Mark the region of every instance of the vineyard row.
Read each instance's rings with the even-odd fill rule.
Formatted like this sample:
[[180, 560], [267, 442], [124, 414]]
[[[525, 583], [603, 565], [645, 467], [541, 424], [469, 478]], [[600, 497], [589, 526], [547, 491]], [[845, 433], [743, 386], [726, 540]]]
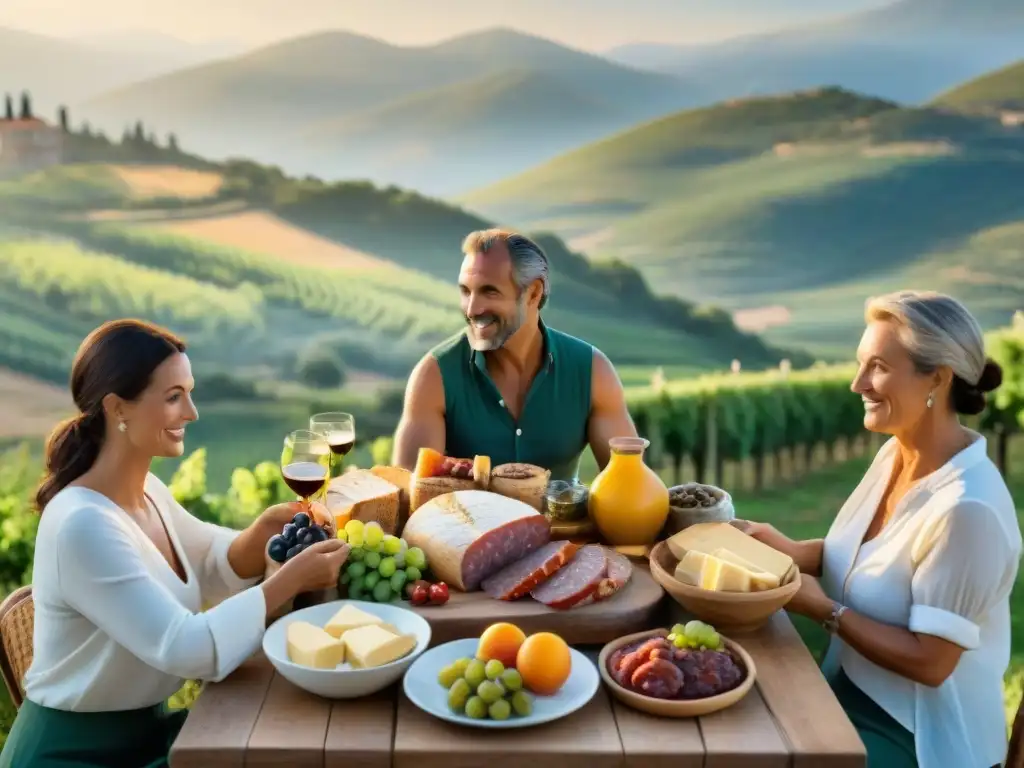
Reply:
[[[775, 371], [716, 375], [627, 390], [627, 401], [638, 431], [651, 441], [651, 462], [673, 465], [678, 479], [685, 459], [691, 461], [697, 482], [722, 477], [725, 463], [754, 462], [755, 485], [762, 485], [768, 465], [784, 452], [800, 456], [807, 467], [816, 448], [822, 447], [832, 456], [841, 444], [845, 448], [864, 437], [862, 400], [850, 387], [856, 372], [855, 366], [818, 366], [800, 371]], [[989, 399], [988, 409], [970, 425], [997, 437], [996, 456], [1001, 470], [1006, 471], [1008, 436], [1024, 428], [1024, 328], [1017, 327], [990, 333], [987, 343], [990, 356], [1003, 365], [1004, 383]]]

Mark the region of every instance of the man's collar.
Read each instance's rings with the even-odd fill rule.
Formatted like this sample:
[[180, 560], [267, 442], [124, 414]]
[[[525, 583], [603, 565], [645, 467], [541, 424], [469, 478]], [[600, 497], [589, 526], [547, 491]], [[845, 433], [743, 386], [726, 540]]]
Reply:
[[[539, 318], [538, 325], [543, 341], [543, 355], [542, 360], [546, 360], [546, 364], [549, 368], [556, 363], [555, 351], [550, 332], [543, 320]], [[479, 369], [485, 372], [487, 371], [485, 353], [476, 350], [470, 347], [470, 362]], [[468, 327], [465, 332], [468, 334]]]

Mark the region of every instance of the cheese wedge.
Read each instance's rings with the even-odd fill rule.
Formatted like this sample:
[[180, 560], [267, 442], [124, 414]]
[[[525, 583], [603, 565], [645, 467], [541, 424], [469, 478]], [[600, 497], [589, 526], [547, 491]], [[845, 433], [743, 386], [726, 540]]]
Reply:
[[326, 503], [329, 509], [338, 517], [343, 510], [352, 519], [368, 522], [377, 521], [386, 533], [395, 533], [399, 517], [401, 491], [399, 487], [369, 470], [354, 470], [345, 473], [331, 480], [328, 486]]
[[346, 660], [346, 645], [332, 636], [323, 629], [308, 622], [296, 621], [289, 624], [286, 631], [286, 646], [289, 660], [296, 664], [321, 669], [333, 669]]
[[751, 572], [744, 568], [709, 555], [706, 559], [700, 575], [700, 587], [707, 590], [726, 592], [752, 592]]
[[367, 625], [347, 631], [343, 638], [349, 663], [355, 668], [364, 668], [377, 667], [394, 661], [410, 653], [416, 646], [416, 636], [396, 634], [378, 625]]
[[346, 604], [332, 617], [324, 627], [325, 631], [334, 638], [341, 638], [344, 633], [353, 629], [374, 624], [384, 626], [385, 622], [379, 617], [364, 611], [351, 604]]
[[710, 554], [719, 559], [745, 569], [750, 573], [751, 591], [757, 591], [778, 588], [781, 582], [780, 578], [760, 569], [748, 560], [725, 548], [719, 548]]
[[751, 564], [758, 570], [770, 574], [781, 581], [793, 565], [793, 559], [746, 534], [728, 523], [698, 523], [690, 526], [669, 538], [667, 543], [671, 552], [681, 561], [689, 550], [710, 554], [719, 549], [726, 549]]
[[701, 576], [704, 564], [710, 555], [694, 550], [689, 550], [677, 564], [674, 574], [674, 578], [683, 583], [699, 587], [701, 584]]

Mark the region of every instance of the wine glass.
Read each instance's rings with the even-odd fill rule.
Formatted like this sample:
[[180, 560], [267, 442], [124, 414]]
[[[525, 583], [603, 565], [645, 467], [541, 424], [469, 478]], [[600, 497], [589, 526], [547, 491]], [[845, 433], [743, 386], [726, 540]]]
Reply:
[[292, 491], [302, 498], [309, 507], [311, 498], [325, 487], [328, 479], [330, 450], [324, 436], [315, 432], [304, 430], [296, 430], [286, 436], [281, 459], [282, 475], [284, 481]]
[[347, 454], [352, 450], [355, 440], [355, 427], [354, 418], [351, 414], [342, 412], [327, 412], [313, 415], [310, 419], [310, 430], [323, 436], [327, 443], [332, 457], [331, 465], [335, 455], [339, 458], [339, 467]]

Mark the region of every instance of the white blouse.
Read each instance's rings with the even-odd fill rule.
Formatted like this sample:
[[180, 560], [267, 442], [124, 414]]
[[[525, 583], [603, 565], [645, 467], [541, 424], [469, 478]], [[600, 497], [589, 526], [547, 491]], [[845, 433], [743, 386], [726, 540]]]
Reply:
[[988, 768], [1004, 761], [1007, 747], [1002, 681], [1009, 663], [1011, 631], [1009, 597], [1017, 575], [1022, 539], [1013, 501], [997, 468], [988, 458], [985, 438], [980, 436], [941, 468], [916, 482], [897, 504], [891, 520], [872, 541], [861, 544], [889, 481], [898, 449], [895, 438], [884, 444], [864, 477], [837, 516], [824, 542], [822, 586], [831, 598], [874, 620], [945, 639], [966, 649], [952, 674], [938, 688], [919, 684], [872, 663], [835, 636], [829, 647], [826, 666], [839, 661], [850, 680], [914, 735], [920, 768]]
[[[241, 580], [228, 564], [227, 551], [238, 532], [199, 520], [179, 505], [159, 478], [149, 474], [145, 487], [164, 523], [188, 578], [184, 583], [151, 540], [125, 511], [99, 492], [73, 486], [59, 492], [45, 508], [39, 524], [33, 568], [34, 630], [34, 657], [25, 679], [26, 698], [41, 706], [78, 712], [127, 710], [151, 706], [167, 699], [188, 679], [221, 680], [259, 648], [265, 628], [266, 606], [262, 588], [249, 588], [259, 580]], [[202, 603], [224, 599], [214, 607], [202, 613]]]

